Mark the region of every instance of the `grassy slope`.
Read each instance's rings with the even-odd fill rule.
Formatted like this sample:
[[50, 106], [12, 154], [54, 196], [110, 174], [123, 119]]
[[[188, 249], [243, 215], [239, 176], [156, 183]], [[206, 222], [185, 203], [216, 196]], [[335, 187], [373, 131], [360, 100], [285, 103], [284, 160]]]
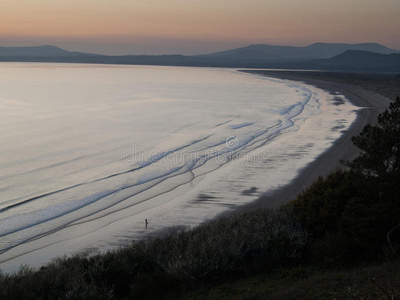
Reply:
[[272, 300], [307, 299], [394, 299], [395, 296], [400, 297], [400, 260], [387, 262], [379, 265], [372, 265], [350, 269], [329, 270], [319, 269], [312, 266], [299, 266], [291, 268], [283, 268], [270, 273], [259, 274], [241, 279], [214, 286], [204, 286], [183, 295], [180, 299], [191, 299], [195, 300], [206, 299], [268, 299]]

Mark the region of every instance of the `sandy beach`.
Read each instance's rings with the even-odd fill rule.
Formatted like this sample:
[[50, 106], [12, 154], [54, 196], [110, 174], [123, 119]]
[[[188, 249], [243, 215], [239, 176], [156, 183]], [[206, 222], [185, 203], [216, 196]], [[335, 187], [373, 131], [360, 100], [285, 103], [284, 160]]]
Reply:
[[[222, 214], [260, 207], [276, 207], [291, 200], [320, 176], [325, 175], [340, 166], [340, 161], [353, 159], [358, 150], [352, 146], [351, 137], [359, 133], [366, 124], [376, 120], [376, 116], [386, 108], [390, 102], [386, 98], [352, 85], [308, 78], [304, 76], [288, 75], [284, 72], [262, 73], [257, 72], [257, 78], [231, 71], [223, 74], [215, 73], [215, 79], [209, 78], [209, 71], [201, 69], [171, 70], [167, 68], [163, 72], [175, 72], [171, 78], [185, 75], [185, 80], [189, 80], [187, 74], [192, 74], [192, 79], [198, 86], [200, 73], [204, 74], [205, 86], [210, 79], [215, 88], [216, 79], [226, 76], [237, 85], [243, 84], [242, 88], [233, 93], [229, 98], [230, 107], [237, 102], [237, 106], [232, 111], [247, 112], [234, 123], [220, 126], [233, 118], [222, 115], [222, 120], [201, 120], [207, 129], [212, 121], [218, 126], [212, 127], [209, 135], [215, 138], [210, 145], [226, 145], [226, 136], [236, 136], [238, 142], [235, 149], [246, 148], [253, 156], [243, 156], [222, 168], [212, 160], [203, 171], [195, 169], [197, 177], [202, 179], [195, 182], [194, 189], [189, 183], [193, 181], [191, 167], [169, 180], [160, 179], [160, 184], [154, 190], [136, 182], [145, 178], [147, 184], [152, 177], [144, 172], [131, 177], [130, 172], [115, 173], [122, 178], [122, 183], [117, 180], [117, 176], [109, 176], [109, 168], [113, 167], [117, 171], [133, 168], [124, 160], [118, 160], [119, 164], [100, 169], [104, 172], [104, 180], [81, 179], [92, 174], [88, 169], [93, 162], [96, 173], [100, 158], [86, 160], [88, 167], [78, 169], [86, 172], [80, 176], [74, 176], [68, 180], [79, 178], [81, 184], [67, 188], [57, 186], [64, 184], [63, 180], [46, 180], [50, 185], [47, 190], [59, 190], [59, 194], [37, 191], [41, 197], [36, 197], [44, 207], [44, 213], [37, 212], [36, 206], [32, 206], [29, 219], [24, 214], [19, 217], [9, 209], [9, 219], [5, 219], [8, 227], [3, 226], [3, 230], [21, 228], [18, 232], [7, 232], [3, 241], [8, 248], [2, 255], [3, 261], [2, 268], [12, 271], [22, 263], [34, 264], [36, 266], [46, 263], [50, 258], [81, 251], [95, 252], [127, 244], [133, 239], [162, 231], [166, 228], [177, 226], [195, 226]], [[139, 133], [147, 128], [143, 119], [145, 113], [137, 117], [137, 121], [127, 133], [123, 135], [122, 121], [114, 124], [118, 130], [112, 132], [117, 144], [103, 160], [107, 162], [108, 157], [121, 157], [126, 150], [132, 148], [131, 144], [132, 129], [139, 129]], [[188, 109], [181, 112], [174, 111], [185, 105], [168, 105], [169, 101], [160, 101], [161, 111], [167, 115], [159, 117], [167, 124], [174, 124], [166, 117], [177, 115], [187, 116]], [[105, 118], [95, 118], [95, 130], [109, 124], [111, 120], [124, 120], [126, 106], [120, 109], [122, 116], [109, 116], [109, 108], [99, 112]], [[311, 101], [304, 114], [305, 120], [299, 119], [300, 126], [290, 131], [297, 110], [293, 110], [293, 103], [302, 104], [305, 98]], [[185, 151], [193, 145], [193, 134], [197, 129], [187, 132], [188, 143], [185, 147], [181, 146], [181, 135], [176, 143], [169, 139], [165, 149], [173, 149], [178, 145]], [[284, 129], [289, 129], [287, 136], [272, 141], [267, 147], [251, 152], [251, 147], [280, 134]], [[184, 119], [182, 124], [190, 124], [204, 106], [204, 101], [198, 101], [201, 107], [193, 109], [194, 104], [190, 101], [190, 122]], [[276, 91], [280, 100], [278, 104], [267, 103], [270, 90], [268, 84], [279, 87]], [[258, 128], [248, 129], [260, 123], [269, 136], [262, 136], [252, 144], [248, 142], [259, 136], [253, 134]], [[288, 120], [283, 127], [263, 123], [273, 119], [278, 111], [279, 119]], [[193, 92], [192, 85], [189, 81], [187, 95], [182, 96], [182, 78], [178, 85], [179, 98], [189, 98]], [[263, 162], [241, 164], [263, 153], [269, 155]], [[140, 77], [144, 71], [152, 73], [154, 68], [128, 69], [124, 72], [132, 72]], [[291, 80], [289, 82], [261, 80], [259, 74]], [[315, 95], [323, 94], [322, 100], [325, 105], [321, 112], [318, 105], [318, 98], [311, 98], [314, 90], [318, 90]], [[62, 145], [58, 140], [63, 136], [58, 132], [46, 136], [55, 140], [50, 145]], [[80, 133], [77, 140], [72, 139], [68, 145], [74, 145], [82, 140], [81, 128], [93, 128], [84, 124], [77, 129]], [[24, 173], [29, 166], [35, 171], [37, 167], [28, 164], [38, 160], [33, 158], [27, 159], [23, 167]], [[41, 231], [46, 226], [47, 234], [30, 236], [31, 231], [35, 234], [36, 224]], [[219, 87], [224, 94], [210, 98], [224, 99], [226, 87], [223, 81]], [[67, 201], [63, 204], [61, 194], [67, 190], [66, 199], [79, 199], [83, 201]], [[143, 135], [142, 141], [139, 134], [135, 139], [139, 145], [148, 140], [148, 135]], [[109, 98], [88, 97], [101, 102], [107, 107]], [[98, 140], [94, 139], [96, 145], [104, 142], [108, 148], [109, 141], [100, 136]], [[19, 245], [15, 245], [21, 231], [27, 236]], [[65, 166], [67, 174], [77, 169], [75, 164]], [[83, 94], [83, 102], [78, 96], [76, 106], [87, 102], [87, 95]], [[118, 96], [119, 85], [112, 94], [117, 99], [124, 99], [125, 95]], [[143, 228], [144, 219], [151, 219], [150, 228]], [[247, 111], [249, 105], [242, 99], [251, 99], [253, 110]], [[64, 80], [69, 83], [71, 68], [66, 71]], [[41, 104], [43, 108], [52, 109], [53, 102]], [[134, 76], [123, 76], [122, 79], [137, 80]], [[261, 110], [265, 108], [273, 112], [269, 115]], [[202, 148], [194, 144], [194, 149], [208, 149], [206, 145]], [[184, 187], [182, 191], [174, 188], [176, 184]], [[48, 147], [55, 150], [55, 155], [63, 152], [52, 147]], [[71, 132], [68, 125], [76, 123], [72, 122], [67, 122], [67, 132]], [[68, 157], [59, 160], [76, 162]], [[44, 177], [45, 164], [39, 174]], [[168, 171], [171, 164], [161, 165]], [[99, 148], [88, 145], [88, 151]], [[284, 105], [291, 109], [279, 111]], [[204, 178], [204, 174], [210, 174], [216, 168], [216, 172]], [[105, 72], [107, 78], [115, 73]], [[128, 80], [127, 87], [132, 88], [132, 83]], [[222, 137], [214, 133], [220, 129]], [[167, 177], [174, 173], [164, 171]], [[148, 190], [140, 195], [142, 187]], [[86, 136], [94, 137], [90, 130]], [[176, 99], [176, 95], [172, 94], [169, 99]], [[339, 105], [346, 104], [347, 98], [352, 105]], [[148, 112], [155, 112], [150, 105]], [[78, 112], [86, 112], [86, 106]], [[70, 116], [77, 115], [74, 109]], [[75, 203], [81, 204], [85, 206], [76, 207]], [[61, 174], [63, 170], [57, 170], [56, 174]], [[119, 68], [117, 73], [125, 74]], [[98, 72], [89, 68], [88, 72]], [[159, 136], [154, 136], [153, 140], [158, 140]], [[160, 165], [152, 164], [155, 169]], [[243, 94], [237, 94], [243, 88]], [[60, 99], [54, 96], [48, 99]], [[201, 115], [213, 115], [205, 112]], [[173, 181], [177, 178], [185, 181]], [[157, 135], [160, 130], [153, 130]], [[38, 151], [39, 158], [43, 151]], [[144, 201], [151, 198], [153, 202]], [[110, 91], [108, 86], [105, 95]], [[25, 115], [32, 116], [30, 111]], [[48, 76], [46, 68], [44, 76]], [[132, 197], [138, 193], [140, 197]], [[109, 193], [117, 189], [116, 193]]]
[[378, 115], [386, 109], [392, 101], [382, 95], [376, 94], [358, 86], [349, 84], [340, 83], [297, 75], [295, 71], [289, 72], [252, 70], [247, 72], [272, 77], [302, 82], [311, 85], [315, 86], [332, 94], [339, 94], [343, 95], [354, 105], [361, 108], [358, 112], [356, 121], [351, 126], [328, 150], [322, 154], [314, 161], [301, 170], [298, 176], [289, 184], [272, 192], [266, 194], [242, 209], [249, 210], [261, 207], [274, 208], [290, 201], [315, 181], [318, 177], [327, 175], [337, 169], [344, 167], [341, 161], [346, 161], [354, 159], [358, 155], [358, 150], [353, 144], [351, 140], [353, 136], [359, 134], [365, 125], [375, 123]]
[[[9, 111], [2, 120], [17, 111], [19, 118], [9, 118], [3, 131], [12, 132], [14, 125], [29, 124], [20, 128], [20, 134], [31, 139], [19, 139], [22, 145], [5, 138], [2, 144], [10, 146], [4, 150], [3, 165], [16, 161], [15, 166], [2, 170], [9, 183], [2, 196], [15, 202], [3, 203], [0, 267], [13, 271], [23, 262], [38, 267], [54, 257], [80, 252], [99, 252], [125, 245], [152, 232], [175, 226], [194, 227], [223, 213], [254, 201], [266, 191], [286, 185], [296, 176], [298, 171], [327, 149], [355, 119], [354, 105], [336, 106], [332, 96], [313, 86], [250, 75], [230, 69], [216, 69], [125, 66], [121, 67], [77, 65], [73, 66], [55, 65], [51, 67], [30, 64], [31, 73], [17, 65], [7, 65], [18, 74], [16, 81], [23, 95], [15, 95], [14, 82], [10, 81], [8, 95], [3, 88], [5, 96], [21, 100], [8, 103]], [[19, 105], [25, 103], [36, 103], [36, 112], [29, 105], [25, 112]], [[43, 83], [31, 88], [32, 77]], [[149, 220], [149, 227], [143, 226], [145, 218]]]

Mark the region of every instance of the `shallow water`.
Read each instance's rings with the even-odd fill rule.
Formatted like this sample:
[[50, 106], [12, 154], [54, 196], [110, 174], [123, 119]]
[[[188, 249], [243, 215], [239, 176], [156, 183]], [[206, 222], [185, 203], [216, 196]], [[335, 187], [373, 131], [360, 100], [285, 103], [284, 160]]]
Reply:
[[[330, 95], [319, 89], [303, 84], [241, 73], [230, 69], [58, 64], [1, 63], [0, 71], [0, 267], [8, 271], [15, 270], [21, 264], [40, 265], [54, 257], [78, 251], [104, 251], [168, 226], [194, 226], [223, 212], [254, 200], [262, 194], [289, 183], [301, 169], [327, 149], [355, 119], [355, 108], [339, 95]], [[144, 225], [144, 219], [149, 219], [148, 229]]]

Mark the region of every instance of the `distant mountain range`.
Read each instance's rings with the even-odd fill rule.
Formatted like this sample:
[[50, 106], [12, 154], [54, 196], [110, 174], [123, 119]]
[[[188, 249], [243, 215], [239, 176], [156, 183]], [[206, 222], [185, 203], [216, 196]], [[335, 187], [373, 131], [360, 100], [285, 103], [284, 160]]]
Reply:
[[364, 70], [369, 71], [382, 70], [396, 72], [400, 72], [400, 53], [384, 54], [374, 53], [366, 51], [349, 51], [351, 50], [345, 52], [330, 59], [326, 60], [314, 61], [314, 63], [319, 64], [321, 69], [325, 68], [334, 69], [338, 70], [348, 68], [354, 70]]
[[50, 62], [91, 63], [116, 64], [160, 65], [179, 66], [227, 67], [246, 68], [272, 68], [295, 69], [335, 70], [350, 71], [400, 72], [400, 51], [388, 48], [382, 45], [374, 43], [352, 44], [338, 44], [316, 43], [306, 47], [278, 46], [260, 44], [224, 51], [209, 54], [189, 56], [179, 55], [139, 55], [109, 56], [78, 52], [70, 52], [54, 46], [20, 47], [0, 47], [0, 61]]
[[319, 59], [327, 59], [345, 52], [345, 51], [352, 50], [366, 51], [383, 54], [400, 53], [400, 51], [388, 48], [382, 45], [374, 43], [352, 44], [338, 44], [317, 43], [304, 47], [282, 46], [265, 45], [265, 44], [252, 45], [245, 47], [205, 55], [202, 57], [218, 57], [245, 60], [252, 60], [256, 59], [260, 60], [281, 61], [293, 61]]
[[54, 46], [48, 45], [42, 45], [44, 46], [24, 47], [0, 47], [0, 57], [61, 57], [81, 55], [92, 55], [92, 54], [77, 52], [71, 52]]

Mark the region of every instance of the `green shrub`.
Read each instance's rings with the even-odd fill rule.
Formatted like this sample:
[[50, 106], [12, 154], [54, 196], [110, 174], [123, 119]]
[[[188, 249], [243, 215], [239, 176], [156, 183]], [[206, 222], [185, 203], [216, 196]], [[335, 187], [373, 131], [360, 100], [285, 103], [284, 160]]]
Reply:
[[72, 258], [61, 258], [54, 261], [41, 269], [36, 270], [26, 267], [22, 267], [16, 274], [10, 275], [3, 275], [0, 280], [0, 299], [111, 299], [113, 295], [113, 290], [98, 284], [89, 277], [82, 264], [87, 261], [85, 257], [81, 256], [76, 256]]
[[134, 298], [149, 299], [158, 299], [170, 290], [174, 292], [193, 282], [213, 280], [221, 275], [228, 276], [233, 272], [241, 272], [250, 266], [265, 269], [299, 257], [308, 242], [308, 233], [299, 225], [292, 211], [282, 209], [277, 211], [264, 209], [242, 214], [237, 214], [216, 220], [187, 231], [178, 230], [162, 238], [136, 242], [129, 246], [102, 254], [92, 256], [82, 255], [60, 258], [37, 270], [24, 267], [16, 274], [0, 276], [0, 299], [101, 299], [122, 298], [129, 295]]
[[353, 183], [353, 174], [348, 171], [344, 171], [340, 170], [333, 173], [324, 178], [321, 177], [289, 204], [289, 207], [292, 207], [294, 212], [303, 226], [312, 234], [314, 238], [319, 238], [329, 233], [336, 232], [338, 223], [344, 211], [348, 201], [358, 193]]
[[276, 211], [264, 209], [249, 213], [236, 214], [229, 217], [216, 220], [188, 231], [181, 231], [165, 237], [146, 242], [141, 242], [136, 245], [136, 249], [144, 255], [146, 254], [154, 259], [164, 272], [171, 274], [179, 274], [192, 279], [204, 278], [209, 275], [232, 271], [238, 269], [244, 261], [263, 260], [268, 264], [273, 265], [283, 260], [298, 257], [308, 241], [308, 234], [299, 225], [293, 213], [284, 210]]

